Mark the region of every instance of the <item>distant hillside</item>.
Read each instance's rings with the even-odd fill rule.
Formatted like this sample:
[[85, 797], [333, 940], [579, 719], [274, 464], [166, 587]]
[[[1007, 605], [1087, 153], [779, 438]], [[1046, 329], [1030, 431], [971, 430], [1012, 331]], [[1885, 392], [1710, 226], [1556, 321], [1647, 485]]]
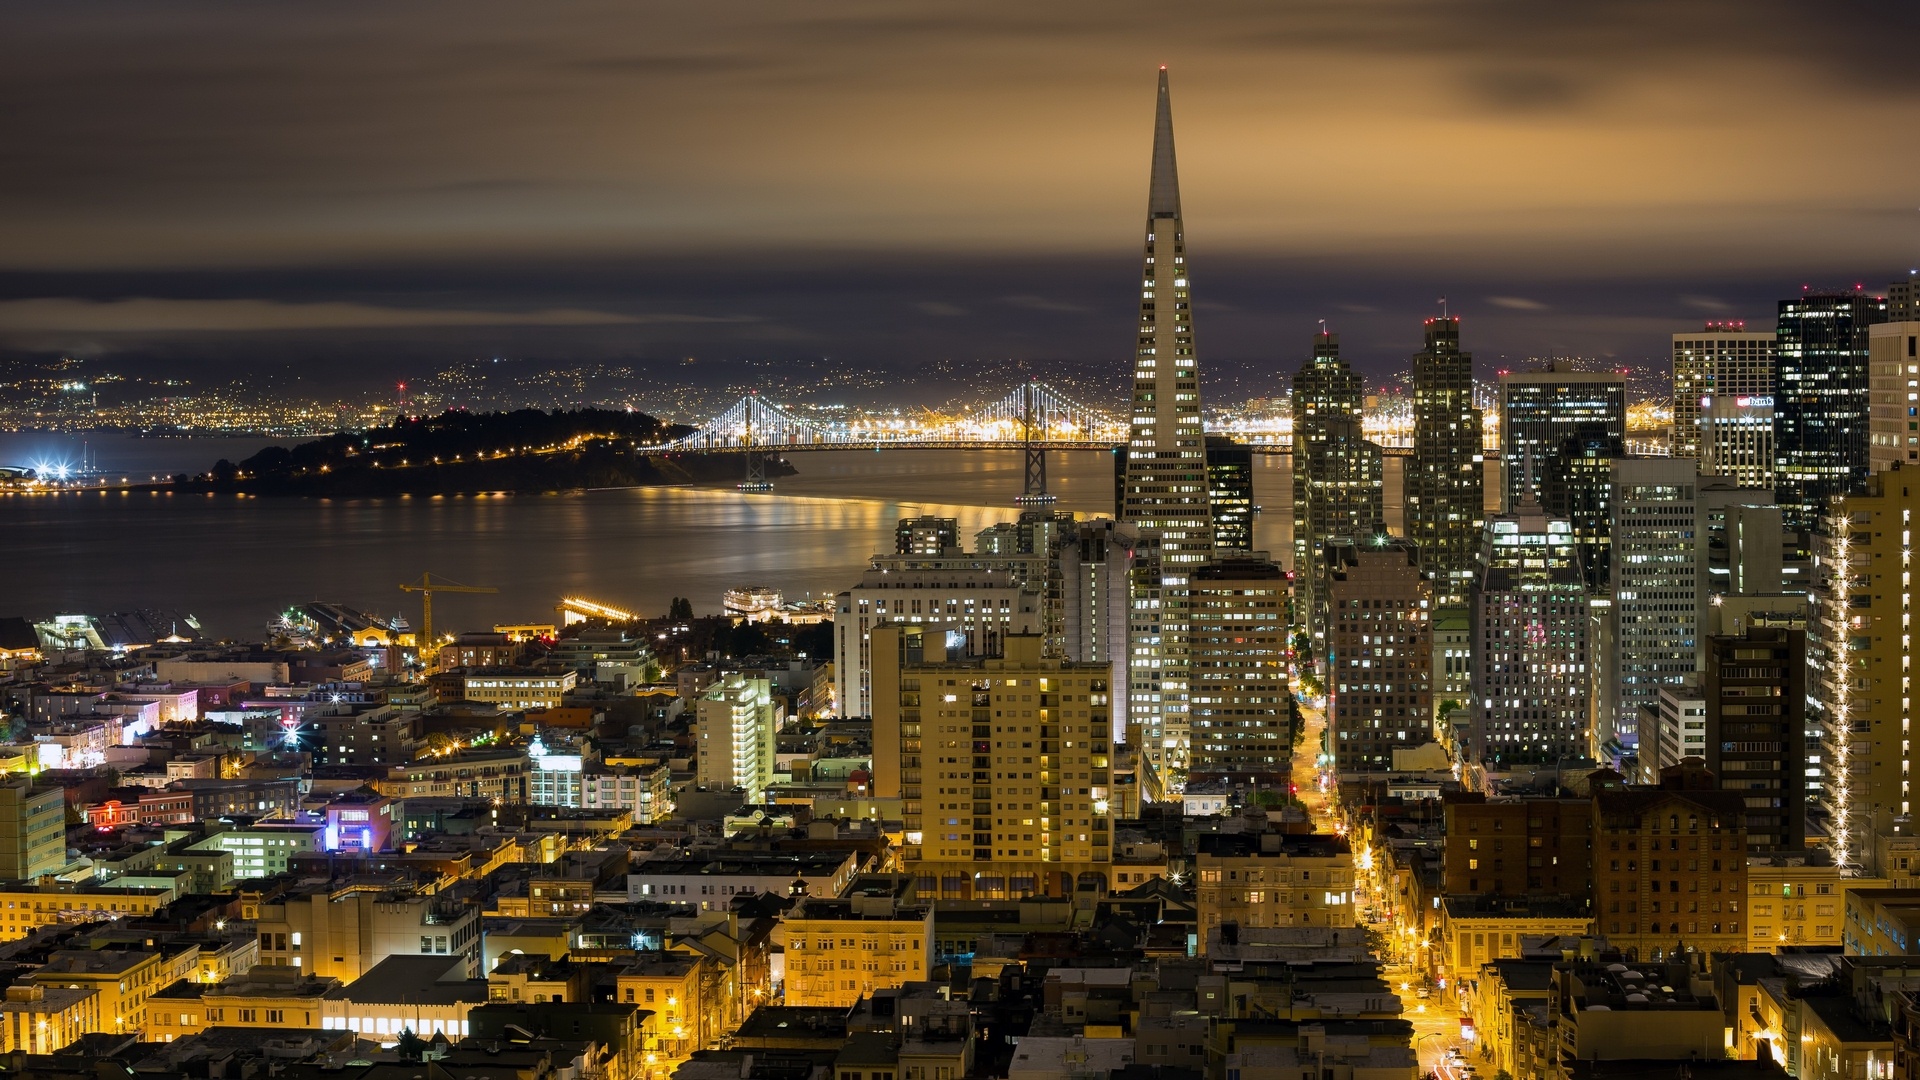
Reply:
[[[499, 413], [446, 412], [432, 417], [403, 417], [386, 426], [355, 433], [341, 433], [290, 448], [272, 446], [236, 464], [223, 459], [202, 475], [174, 477], [175, 486], [187, 490], [279, 495], [341, 497], [488, 492], [527, 492], [729, 480], [743, 472], [737, 455], [675, 455], [669, 458], [639, 456], [635, 448], [662, 443], [691, 430], [641, 413], [609, 410], [558, 411], [523, 410]], [[769, 462], [769, 474], [786, 475], [794, 471], [783, 463]]]

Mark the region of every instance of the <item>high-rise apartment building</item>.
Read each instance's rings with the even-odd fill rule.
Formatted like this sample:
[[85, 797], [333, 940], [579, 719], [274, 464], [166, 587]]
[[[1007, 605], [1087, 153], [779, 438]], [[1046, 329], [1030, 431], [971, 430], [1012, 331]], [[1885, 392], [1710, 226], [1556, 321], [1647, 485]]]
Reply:
[[1860, 292], [1808, 293], [1779, 303], [1774, 411], [1777, 498], [1792, 525], [1809, 528], [1826, 512], [1828, 498], [1858, 490], [1869, 470], [1869, 327], [1886, 320], [1887, 300]]
[[1656, 707], [1661, 687], [1684, 684], [1696, 671], [1700, 593], [1697, 534], [1697, 465], [1691, 458], [1656, 458], [1619, 459], [1612, 463], [1610, 519], [1612, 572], [1611, 651], [1606, 667], [1607, 678], [1594, 688], [1604, 704], [1594, 736], [1600, 759], [1613, 760], [1640, 747], [1639, 721], [1644, 712]]
[[1405, 476], [1406, 532], [1418, 550], [1422, 570], [1435, 584], [1435, 601], [1441, 608], [1462, 605], [1469, 589], [1484, 519], [1482, 415], [1473, 400], [1472, 354], [1460, 350], [1458, 317], [1443, 316], [1425, 321], [1425, 348], [1412, 357], [1413, 421], [1413, 451]]
[[1914, 745], [1914, 613], [1916, 606], [1912, 542], [1920, 509], [1920, 472], [1895, 461], [1887, 471], [1869, 476], [1863, 493], [1834, 501], [1820, 531], [1814, 592], [1817, 615], [1808, 632], [1810, 690], [1818, 709], [1820, 787], [1819, 799], [1836, 859], [1842, 866], [1857, 865], [1871, 848], [1872, 821], [1882, 812], [1898, 817], [1912, 814]]
[[1225, 553], [1245, 553], [1253, 548], [1254, 479], [1253, 456], [1250, 447], [1229, 437], [1209, 435], [1206, 440], [1209, 494], [1214, 523], [1216, 550]]
[[868, 716], [869, 633], [875, 626], [895, 622], [916, 624], [947, 634], [949, 650], [977, 656], [998, 654], [1005, 635], [1045, 633], [1047, 553], [1006, 555], [955, 553], [943, 555], [874, 555], [859, 583], [836, 597], [834, 627], [836, 701], [842, 716]]
[[1893, 462], [1920, 463], [1920, 314], [1909, 314], [1906, 319], [1874, 325], [1869, 328], [1868, 353], [1870, 389], [1870, 438], [1869, 455], [1871, 472], [1885, 471]]
[[1704, 450], [1702, 428], [1706, 401], [1738, 397], [1769, 397], [1774, 393], [1775, 334], [1761, 331], [1748, 332], [1743, 321], [1708, 321], [1701, 331], [1672, 334], [1673, 395], [1674, 405], [1672, 452], [1675, 457], [1702, 458]]
[[937, 637], [910, 625], [875, 629], [874, 705], [876, 790], [897, 788], [903, 802], [905, 870], [918, 879], [920, 895], [930, 898], [1014, 898], [1035, 894], [1070, 896], [1081, 874], [1094, 872], [1106, 880], [1112, 853], [1112, 691], [1109, 665], [1042, 658], [1039, 636], [1010, 635], [1001, 658], [947, 659]]
[[1697, 459], [1703, 474], [1728, 478], [1741, 487], [1772, 489], [1775, 451], [1773, 436], [1774, 410], [1771, 396], [1725, 395], [1706, 399], [1699, 420], [1699, 439]]
[[1472, 706], [1476, 711], [1469, 752], [1474, 759], [1491, 765], [1583, 759], [1590, 750], [1588, 719], [1590, 629], [1587, 592], [1571, 527], [1564, 519], [1550, 519], [1529, 499], [1517, 513], [1491, 516], [1485, 526], [1479, 572], [1470, 597], [1474, 659]]
[[1623, 376], [1612, 373], [1560, 371], [1550, 366], [1546, 371], [1504, 373], [1499, 380], [1501, 462], [1504, 475], [1504, 508], [1511, 513], [1528, 493], [1544, 506], [1544, 479], [1551, 474], [1551, 459], [1558, 455], [1569, 438], [1625, 440], [1625, 382]]
[[957, 518], [924, 515], [897, 520], [894, 553], [902, 555], [942, 555], [959, 550]]
[[1284, 569], [1261, 554], [1218, 559], [1194, 570], [1189, 583], [1190, 627], [1189, 693], [1190, 775], [1223, 772], [1289, 774], [1295, 711], [1286, 671], [1289, 584]]
[[1102, 663], [1108, 665], [1117, 705], [1109, 711], [1112, 722], [1111, 741], [1117, 744], [1128, 742], [1125, 701], [1129, 675], [1129, 628], [1131, 572], [1139, 537], [1136, 528], [1108, 518], [1080, 522], [1062, 531], [1056, 543], [1055, 560], [1059, 582], [1061, 657], [1081, 664]]
[[1707, 663], [1701, 675], [1701, 699], [1705, 709], [1704, 762], [1723, 790], [1738, 795], [1744, 804], [1747, 839], [1753, 851], [1802, 851], [1806, 844], [1807, 791], [1805, 769], [1806, 658], [1804, 630], [1750, 626], [1743, 634], [1715, 636], [1707, 641]]
[[782, 712], [767, 680], [730, 672], [703, 692], [695, 706], [696, 782], [711, 790], [742, 790], [745, 803], [759, 802], [773, 778], [774, 751]]
[[1213, 557], [1214, 540], [1188, 267], [1178, 182], [1167, 73], [1160, 70], [1135, 355], [1132, 416], [1121, 498], [1121, 520], [1138, 527], [1145, 536], [1134, 569], [1128, 726], [1139, 734], [1142, 793], [1154, 799], [1179, 782], [1187, 750], [1186, 586], [1189, 570]]
[[1381, 537], [1374, 541], [1342, 547], [1331, 553], [1326, 677], [1332, 753], [1339, 773], [1392, 769], [1394, 752], [1433, 742], [1433, 583], [1422, 574], [1417, 550], [1410, 542]]
[[1385, 532], [1383, 502], [1383, 459], [1381, 449], [1364, 438], [1361, 423], [1365, 394], [1364, 380], [1340, 356], [1337, 334], [1322, 332], [1314, 336], [1311, 354], [1294, 376], [1292, 386], [1293, 487], [1294, 493], [1293, 561], [1296, 578], [1296, 613], [1316, 639], [1325, 637], [1328, 571], [1324, 551], [1330, 545], [1361, 543]]

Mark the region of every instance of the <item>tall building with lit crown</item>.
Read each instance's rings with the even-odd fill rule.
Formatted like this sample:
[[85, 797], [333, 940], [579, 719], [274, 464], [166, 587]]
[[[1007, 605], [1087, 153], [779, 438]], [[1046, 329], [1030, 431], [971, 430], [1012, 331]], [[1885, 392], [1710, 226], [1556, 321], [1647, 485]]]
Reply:
[[1899, 818], [1913, 813], [1915, 612], [1913, 540], [1920, 511], [1920, 470], [1897, 464], [1867, 479], [1864, 493], [1833, 500], [1818, 539], [1814, 592], [1817, 613], [1807, 636], [1810, 672], [1809, 689], [1819, 714], [1813, 719], [1821, 733], [1819, 801], [1837, 858], [1843, 866], [1860, 864], [1872, 846], [1872, 822], [1882, 811]]
[[1412, 357], [1414, 413], [1413, 450], [1405, 481], [1407, 537], [1416, 544], [1422, 572], [1434, 583], [1436, 603], [1443, 607], [1463, 605], [1470, 584], [1484, 519], [1482, 416], [1473, 401], [1472, 353], [1460, 351], [1459, 318], [1446, 316], [1425, 320], [1425, 348]]
[[877, 778], [893, 778], [903, 802], [903, 869], [918, 880], [918, 894], [928, 898], [1015, 898], [1034, 894], [1069, 896], [1082, 875], [1098, 874], [1105, 883], [1112, 859], [1113, 785], [1110, 666], [1042, 658], [1039, 636], [1009, 636], [1003, 657], [948, 660], [941, 651], [940, 638], [910, 625], [874, 629], [874, 765]]
[[1260, 553], [1217, 560], [1194, 570], [1190, 584], [1190, 774], [1229, 772], [1289, 773], [1295, 707], [1286, 672], [1289, 584], [1283, 569]]
[[1472, 702], [1475, 713], [1468, 751], [1475, 760], [1490, 764], [1535, 763], [1582, 759], [1589, 753], [1588, 711], [1590, 642], [1588, 599], [1572, 527], [1564, 520], [1550, 518], [1529, 498], [1516, 513], [1491, 516], [1485, 526], [1479, 573], [1469, 602], [1474, 658]]
[[1434, 584], [1420, 572], [1417, 551], [1410, 542], [1380, 537], [1375, 542], [1345, 547], [1333, 554], [1329, 619], [1327, 684], [1331, 745], [1336, 767], [1340, 773], [1392, 769], [1392, 751], [1412, 748], [1433, 741], [1433, 643], [1432, 598]]
[[1826, 512], [1828, 498], [1857, 491], [1869, 470], [1869, 326], [1886, 321], [1887, 299], [1857, 292], [1807, 293], [1779, 303], [1774, 410], [1777, 500], [1786, 511], [1790, 525], [1810, 527]]
[[1903, 319], [1876, 325], [1869, 328], [1870, 430], [1870, 467], [1873, 472], [1885, 471], [1893, 462], [1920, 463], [1920, 316], [1908, 310], [1909, 305], [1903, 301]]
[[1132, 624], [1133, 660], [1128, 720], [1140, 749], [1143, 790], [1152, 798], [1178, 784], [1186, 763], [1186, 632], [1184, 591], [1191, 568], [1213, 557], [1214, 532], [1193, 327], [1190, 283], [1178, 182], [1167, 73], [1160, 70], [1136, 341], [1131, 425], [1121, 497], [1122, 519], [1145, 533], [1142, 558], [1136, 559]]
[[1703, 455], [1702, 430], [1705, 401], [1739, 397], [1769, 397], [1774, 393], [1775, 334], [1762, 331], [1748, 332], [1743, 321], [1708, 321], [1701, 331], [1672, 334], [1673, 400], [1672, 456], [1700, 459]]
[[1293, 553], [1297, 592], [1296, 613], [1316, 638], [1323, 638], [1326, 630], [1328, 573], [1323, 551], [1329, 545], [1361, 543], [1384, 531], [1382, 449], [1364, 438], [1361, 422], [1365, 396], [1364, 380], [1340, 356], [1338, 336], [1324, 331], [1314, 336], [1311, 354], [1292, 378], [1292, 403], [1294, 516]]

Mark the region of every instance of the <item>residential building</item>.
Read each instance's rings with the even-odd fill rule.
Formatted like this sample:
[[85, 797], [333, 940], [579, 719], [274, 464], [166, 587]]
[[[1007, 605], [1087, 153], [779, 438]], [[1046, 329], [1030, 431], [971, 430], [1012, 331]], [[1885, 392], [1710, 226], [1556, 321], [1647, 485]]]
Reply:
[[1680, 766], [1664, 772], [1661, 788], [1611, 788], [1594, 792], [1593, 897], [1596, 931], [1633, 957], [1657, 960], [1687, 949], [1702, 952], [1739, 952], [1748, 946], [1741, 905], [1747, 893], [1745, 805], [1736, 793], [1711, 790], [1712, 776]]
[[1588, 711], [1590, 642], [1589, 605], [1572, 528], [1564, 519], [1550, 519], [1530, 502], [1517, 513], [1491, 516], [1486, 523], [1480, 570], [1470, 598], [1474, 660], [1472, 703], [1475, 713], [1468, 751], [1473, 759], [1488, 763], [1543, 762], [1584, 757], [1589, 751]]
[[1327, 545], [1364, 543], [1385, 532], [1383, 502], [1383, 461], [1381, 448], [1365, 439], [1361, 424], [1365, 393], [1364, 378], [1340, 358], [1338, 336], [1324, 331], [1314, 337], [1311, 353], [1292, 379], [1292, 410], [1294, 513], [1293, 548], [1297, 618], [1317, 640], [1325, 637], [1327, 612], [1327, 564], [1322, 552]]
[[295, 856], [324, 850], [326, 826], [317, 824], [300, 824], [289, 822], [266, 822], [257, 824], [228, 824], [190, 846], [193, 851], [224, 851], [232, 856], [233, 877], [239, 879], [271, 877], [289, 872]]
[[1906, 320], [1871, 325], [1868, 332], [1868, 356], [1870, 395], [1869, 410], [1870, 434], [1869, 457], [1871, 472], [1884, 471], [1893, 461], [1920, 462], [1920, 316], [1911, 316]]
[[1643, 714], [1642, 741], [1639, 756], [1643, 782], [1654, 782], [1660, 770], [1680, 763], [1688, 757], [1705, 760], [1707, 752], [1707, 703], [1696, 679], [1676, 685], [1661, 686], [1655, 704]]
[[100, 992], [96, 989], [49, 987], [37, 984], [7, 986], [5, 999], [0, 1005], [0, 1042], [10, 1049], [35, 1054], [53, 1054], [87, 1034], [102, 1031]]
[[498, 750], [472, 750], [440, 758], [427, 759], [389, 769], [386, 778], [374, 782], [373, 786], [389, 798], [402, 800], [457, 796], [516, 804], [527, 803], [529, 778], [533, 762], [522, 747]]
[[32, 881], [0, 882], [0, 942], [27, 936], [42, 926], [113, 920], [150, 915], [176, 898], [176, 890], [170, 887], [132, 884], [121, 886], [112, 881], [81, 884], [48, 884]]
[[898, 555], [926, 555], [939, 556], [960, 552], [957, 518], [923, 515], [915, 517], [899, 519], [896, 526], [894, 553]]
[[1753, 851], [1797, 851], [1807, 846], [1806, 667], [1805, 630], [1753, 626], [1738, 635], [1716, 635], [1707, 642], [1707, 663], [1699, 679], [1705, 724], [1699, 756], [1723, 790], [1738, 794], [1744, 803], [1747, 840]]
[[1189, 585], [1189, 775], [1218, 772], [1257, 772], [1287, 774], [1291, 762], [1295, 707], [1285, 670], [1288, 645], [1288, 582], [1285, 572], [1261, 552], [1238, 557], [1224, 557], [1193, 569]]
[[1748, 856], [1750, 950], [1763, 951], [1792, 946], [1835, 947], [1843, 945], [1842, 922], [1845, 916], [1844, 898], [1850, 889], [1884, 887], [1884, 878], [1843, 878], [1839, 867], [1825, 851], [1783, 850]]
[[1140, 538], [1134, 527], [1104, 518], [1079, 523], [1061, 533], [1055, 551], [1055, 564], [1060, 583], [1060, 655], [1077, 663], [1106, 663], [1110, 669], [1108, 683], [1120, 695], [1110, 713], [1112, 743], [1121, 744], [1128, 740], [1125, 688], [1128, 684], [1130, 587], [1134, 553]]
[[781, 717], [768, 681], [730, 673], [703, 693], [698, 701], [695, 727], [697, 783], [711, 790], [741, 790], [744, 802], [759, 802], [773, 776], [774, 748]]
[[1774, 402], [1777, 499], [1793, 527], [1811, 527], [1827, 512], [1829, 498], [1857, 491], [1870, 469], [1869, 327], [1886, 320], [1887, 299], [1853, 291], [1809, 293], [1779, 302], [1776, 346], [1777, 354]]
[[577, 685], [578, 673], [571, 670], [554, 670], [543, 668], [484, 668], [465, 670], [462, 674], [462, 696], [468, 701], [495, 705], [504, 710], [517, 711], [558, 708]]
[[1704, 473], [1709, 450], [1706, 426], [1712, 405], [1740, 398], [1770, 398], [1774, 391], [1776, 336], [1771, 332], [1746, 330], [1744, 321], [1707, 321], [1701, 331], [1672, 334], [1673, 396], [1674, 406], [1672, 456], [1699, 460]]
[[1660, 965], [1636, 959], [1632, 967], [1600, 960], [1581, 960], [1555, 966], [1551, 996], [1560, 1062], [1638, 1061], [1713, 1061], [1725, 1058], [1723, 1014], [1710, 982], [1693, 971], [1684, 956]]
[[910, 626], [874, 630], [875, 789], [896, 782], [904, 805], [903, 865], [926, 897], [983, 898], [1070, 894], [1084, 874], [1106, 879], [1112, 852], [1113, 785], [1110, 668], [1104, 663], [1081, 664], [1042, 657], [1039, 636], [1009, 636], [1003, 658], [947, 660], [930, 636]]
[[1218, 833], [1198, 835], [1193, 863], [1196, 873], [1200, 937], [1230, 923], [1238, 927], [1318, 927], [1347, 928], [1355, 926], [1353, 852], [1345, 838], [1329, 834], [1302, 835], [1265, 831], [1257, 833]]
[[297, 968], [320, 977], [352, 982], [392, 955], [435, 955], [466, 959], [470, 977], [479, 975], [480, 943], [480, 908], [457, 900], [398, 889], [376, 882], [361, 881], [305, 883], [284, 894], [272, 895], [244, 889], [241, 893], [242, 918], [255, 921], [260, 940], [260, 964]]
[[1508, 897], [1562, 896], [1584, 903], [1591, 890], [1592, 804], [1589, 798], [1528, 797], [1488, 799], [1478, 794], [1460, 794], [1445, 797], [1444, 886], [1438, 891], [1447, 896], [1499, 895]]
[[1545, 506], [1545, 481], [1552, 473], [1552, 460], [1560, 455], [1568, 438], [1597, 439], [1608, 445], [1625, 440], [1625, 380], [1620, 374], [1556, 370], [1551, 364], [1545, 371], [1503, 373], [1499, 378], [1501, 458], [1505, 492], [1502, 507], [1511, 514], [1528, 495]]
[[785, 1003], [790, 1007], [831, 1007], [845, 1010], [875, 991], [930, 979], [933, 950], [933, 906], [913, 901], [911, 878], [877, 875], [860, 879], [846, 898], [803, 898], [783, 921], [786, 938], [786, 972]]
[[1434, 741], [1433, 686], [1433, 592], [1436, 580], [1423, 575], [1417, 550], [1411, 543], [1382, 536], [1361, 544], [1329, 548], [1329, 615], [1325, 657], [1330, 743], [1336, 769], [1341, 773], [1392, 768], [1394, 750], [1405, 750]]
[[1441, 919], [1438, 934], [1440, 956], [1439, 971], [1455, 979], [1472, 978], [1484, 965], [1503, 959], [1520, 959], [1522, 944], [1527, 938], [1554, 937], [1577, 939], [1593, 934], [1594, 918], [1585, 899], [1549, 895], [1515, 896], [1486, 894], [1440, 897]]
[[1420, 555], [1422, 572], [1433, 582], [1437, 607], [1463, 607], [1468, 593], [1484, 521], [1482, 416], [1473, 401], [1472, 353], [1460, 351], [1459, 318], [1444, 316], [1425, 320], [1425, 348], [1412, 357], [1414, 411], [1413, 452], [1405, 476], [1406, 535]]

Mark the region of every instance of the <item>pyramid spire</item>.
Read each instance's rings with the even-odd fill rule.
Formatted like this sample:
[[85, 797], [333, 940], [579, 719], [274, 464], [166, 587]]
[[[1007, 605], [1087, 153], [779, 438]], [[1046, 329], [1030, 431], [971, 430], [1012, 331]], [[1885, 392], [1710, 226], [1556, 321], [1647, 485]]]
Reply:
[[1162, 64], [1159, 73], [1157, 107], [1152, 162], [1149, 217], [1166, 216], [1177, 217], [1181, 215], [1167, 68]]

